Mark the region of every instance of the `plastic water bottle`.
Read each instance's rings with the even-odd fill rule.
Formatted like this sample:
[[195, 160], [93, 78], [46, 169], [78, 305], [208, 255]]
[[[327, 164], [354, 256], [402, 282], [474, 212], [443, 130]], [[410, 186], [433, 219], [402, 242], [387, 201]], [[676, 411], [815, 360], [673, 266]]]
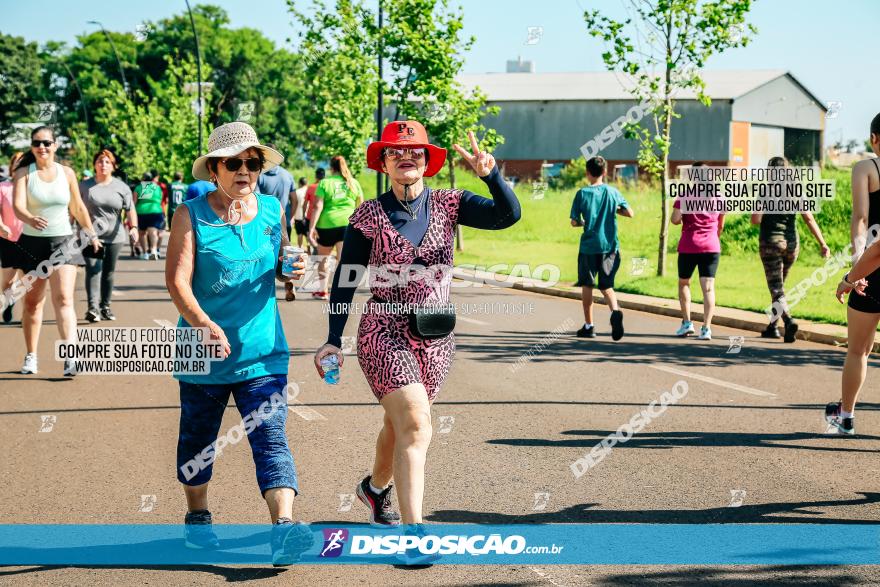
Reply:
[[283, 248], [282, 269], [282, 274], [289, 277], [294, 273], [295, 269], [292, 264], [299, 261], [299, 256], [306, 251], [302, 248], [291, 246], [286, 246]]
[[324, 378], [325, 383], [335, 385], [339, 382], [340, 373], [338, 359], [336, 355], [329, 355], [321, 359], [320, 363], [325, 373]]

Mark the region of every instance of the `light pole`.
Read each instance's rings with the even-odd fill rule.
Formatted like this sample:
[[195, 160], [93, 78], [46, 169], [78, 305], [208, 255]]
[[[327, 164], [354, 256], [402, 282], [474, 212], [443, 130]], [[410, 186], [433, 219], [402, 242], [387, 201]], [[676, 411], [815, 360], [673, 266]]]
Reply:
[[130, 99], [129, 88], [118, 52], [108, 32], [100, 21], [92, 20], [87, 23], [99, 26], [107, 39], [115, 56], [119, 69], [122, 81], [126, 94]]
[[203, 135], [203, 126], [202, 122], [203, 112], [202, 84], [201, 63], [201, 57], [199, 44], [199, 40], [195, 25], [194, 18], [190, 5], [189, 0], [185, 0], [191, 24], [192, 31], [194, 36], [197, 61], [197, 70], [198, 104], [197, 112], [198, 118], [199, 153], [202, 153]]
[[[378, 85], [377, 104], [376, 121], [377, 127], [376, 140], [381, 141], [383, 114], [383, 44], [382, 39], [383, 17], [383, 7], [382, 0], [378, 0]], [[383, 187], [382, 183], [383, 174], [377, 172], [376, 185], [376, 196], [378, 197], [383, 191]]]
[[67, 64], [61, 57], [57, 60], [64, 68], [68, 74], [73, 85], [76, 89], [80, 97], [81, 104], [87, 129], [87, 132], [90, 132], [90, 126], [88, 113], [85, 95], [83, 93], [72, 71]]

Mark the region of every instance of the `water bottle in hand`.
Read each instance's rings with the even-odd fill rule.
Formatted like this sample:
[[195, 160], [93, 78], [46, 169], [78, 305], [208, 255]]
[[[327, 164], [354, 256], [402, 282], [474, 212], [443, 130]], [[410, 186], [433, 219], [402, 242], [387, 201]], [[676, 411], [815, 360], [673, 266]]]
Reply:
[[294, 262], [298, 262], [301, 254], [305, 252], [302, 248], [291, 246], [285, 246], [282, 250], [283, 255], [282, 258], [282, 274], [291, 278], [296, 269], [292, 266]]
[[324, 372], [324, 379], [325, 383], [333, 385], [338, 384], [340, 375], [338, 359], [336, 355], [329, 355], [321, 359], [320, 364]]

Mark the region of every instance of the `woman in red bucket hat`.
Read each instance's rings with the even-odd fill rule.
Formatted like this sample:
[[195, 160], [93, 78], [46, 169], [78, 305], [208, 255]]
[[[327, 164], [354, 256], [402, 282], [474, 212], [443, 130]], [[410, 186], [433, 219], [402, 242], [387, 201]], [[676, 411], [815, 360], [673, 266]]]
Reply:
[[[342, 366], [341, 338], [356, 287], [366, 268], [370, 267], [372, 296], [366, 304], [358, 331], [357, 350], [359, 362], [376, 398], [385, 410], [384, 425], [378, 436], [373, 472], [357, 486], [357, 496], [371, 509], [370, 522], [385, 525], [421, 524], [425, 461], [431, 434], [431, 405], [449, 371], [454, 352], [453, 317], [448, 306], [456, 224], [491, 230], [507, 228], [519, 220], [521, 214], [518, 199], [502, 177], [491, 154], [480, 149], [472, 132], [468, 133], [472, 153], [457, 145], [453, 147], [486, 184], [492, 200], [464, 190], [428, 188], [423, 181], [443, 168], [447, 151], [430, 143], [423, 125], [415, 121], [394, 121], [385, 127], [381, 140], [368, 145], [367, 153], [368, 166], [389, 176], [391, 190], [361, 205], [351, 217], [344, 241], [343, 254], [333, 280], [327, 343], [316, 352], [314, 364], [323, 378], [322, 358], [334, 356]], [[396, 484], [401, 516], [392, 509], [390, 492], [392, 477]]]

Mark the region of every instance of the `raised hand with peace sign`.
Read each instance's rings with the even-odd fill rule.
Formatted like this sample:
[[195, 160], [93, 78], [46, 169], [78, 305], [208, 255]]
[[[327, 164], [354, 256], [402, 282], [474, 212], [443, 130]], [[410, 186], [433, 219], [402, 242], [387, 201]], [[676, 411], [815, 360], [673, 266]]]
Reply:
[[472, 154], [457, 144], [452, 145], [459, 154], [471, 167], [476, 172], [479, 177], [485, 177], [489, 175], [496, 165], [493, 155], [480, 149], [473, 132], [469, 130], [468, 136], [473, 152]]

